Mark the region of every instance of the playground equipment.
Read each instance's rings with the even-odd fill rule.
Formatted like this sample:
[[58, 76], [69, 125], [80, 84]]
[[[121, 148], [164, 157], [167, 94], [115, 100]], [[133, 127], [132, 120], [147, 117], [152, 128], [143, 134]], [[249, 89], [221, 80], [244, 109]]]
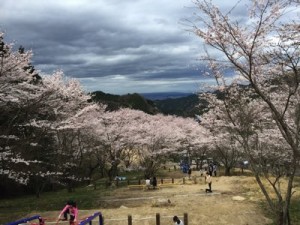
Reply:
[[98, 215], [99, 217], [99, 225], [103, 225], [104, 224], [103, 221], [103, 217], [101, 213], [99, 212], [94, 213], [92, 216], [91, 216], [80, 222], [79, 225], [84, 225], [88, 223], [91, 225], [92, 225], [92, 220], [94, 220]]
[[6, 224], [4, 225], [17, 225], [26, 223], [33, 220], [40, 220], [38, 221], [42, 220], [42, 217], [38, 215], [37, 215], [27, 218], [22, 219], [17, 221]]
[[[4, 225], [15, 225], [28, 224], [28, 222], [36, 220], [38, 220], [38, 223], [30, 223], [33, 225], [46, 225], [45, 218], [42, 218], [40, 215], [36, 215], [31, 217], [22, 219], [14, 222], [11, 222]], [[77, 224], [79, 225], [83, 225], [87, 224], [92, 225], [92, 221], [97, 217], [99, 217], [99, 225], [103, 225], [103, 217], [101, 213], [99, 212], [97, 212], [92, 215], [86, 218]]]

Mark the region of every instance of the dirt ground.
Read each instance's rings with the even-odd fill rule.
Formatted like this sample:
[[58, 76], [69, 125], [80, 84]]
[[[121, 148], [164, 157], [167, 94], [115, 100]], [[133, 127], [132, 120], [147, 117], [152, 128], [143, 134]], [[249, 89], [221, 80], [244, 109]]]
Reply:
[[[212, 185], [213, 193], [205, 193], [206, 184], [203, 177], [197, 178], [195, 183], [194, 179], [189, 180], [184, 184], [177, 184], [165, 187], [158, 190], [131, 190], [126, 187], [113, 190], [114, 197], [103, 197], [100, 202], [101, 208], [92, 210], [80, 210], [79, 218], [84, 218], [95, 212], [101, 212], [104, 217], [104, 225], [128, 225], [128, 215], [132, 215], [132, 225], [156, 225], [156, 214], [159, 213], [161, 225], [173, 224], [172, 217], [176, 215], [183, 219], [184, 212], [188, 214], [188, 225], [195, 225], [266, 225], [272, 223], [272, 220], [264, 215], [259, 203], [263, 197], [260, 192], [253, 177], [243, 176], [221, 177], [213, 177], [213, 183]], [[46, 217], [59, 214], [57, 212], [49, 212], [41, 215]], [[98, 224], [97, 220], [93, 223]]]

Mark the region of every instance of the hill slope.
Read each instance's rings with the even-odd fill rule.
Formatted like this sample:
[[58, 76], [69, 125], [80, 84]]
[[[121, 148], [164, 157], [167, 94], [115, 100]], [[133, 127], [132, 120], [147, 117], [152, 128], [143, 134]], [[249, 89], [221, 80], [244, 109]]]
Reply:
[[[188, 96], [179, 98], [170, 98], [162, 100], [155, 100], [154, 102], [156, 106], [163, 114], [170, 115], [175, 115], [185, 117], [194, 117], [195, 114], [202, 114], [204, 109], [205, 109], [207, 104], [202, 100], [200, 100], [198, 96], [195, 94], [193, 94]], [[201, 102], [201, 107], [200, 105]]]
[[117, 110], [121, 108], [130, 108], [132, 109], [144, 111], [146, 113], [151, 114], [155, 114], [159, 112], [159, 111], [154, 104], [154, 102], [146, 99], [140, 95], [135, 93], [134, 94], [120, 95], [114, 95], [105, 93], [100, 91], [97, 91], [92, 93], [92, 100], [107, 105], [107, 109], [108, 111], [112, 111]]

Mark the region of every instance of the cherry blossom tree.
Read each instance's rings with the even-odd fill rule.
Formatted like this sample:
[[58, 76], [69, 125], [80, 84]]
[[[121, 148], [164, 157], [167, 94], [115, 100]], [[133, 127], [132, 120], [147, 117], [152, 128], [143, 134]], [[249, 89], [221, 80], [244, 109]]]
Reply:
[[65, 78], [61, 72], [57, 72], [55, 75], [44, 77], [44, 83], [53, 93], [51, 101], [51, 107], [55, 120], [51, 124], [51, 130], [55, 135], [56, 141], [55, 145], [56, 159], [58, 163], [57, 169], [61, 175], [61, 179], [57, 179], [67, 186], [69, 191], [72, 191], [76, 182], [81, 181], [86, 177], [82, 165], [86, 162], [85, 155], [90, 154], [93, 148], [84, 134], [89, 130], [93, 130], [92, 118], [96, 113], [100, 114], [104, 113], [105, 106], [91, 103], [88, 101], [91, 97], [85, 93], [79, 82], [77, 80]]
[[[245, 88], [239, 90], [237, 86], [233, 85], [227, 89], [225, 95], [221, 97], [215, 94], [206, 93], [201, 95], [201, 98], [203, 98], [210, 102], [210, 110], [202, 116], [202, 120], [201, 125], [209, 129], [214, 137], [214, 152], [219, 160], [222, 162], [225, 168], [225, 175], [230, 175], [230, 170], [236, 166], [243, 158], [248, 159], [253, 152], [249, 152], [246, 157], [243, 150], [245, 145], [253, 145], [253, 137], [255, 142], [257, 141], [257, 137], [263, 128], [261, 125], [264, 117], [268, 112], [263, 106], [252, 99], [248, 97], [249, 93], [245, 93]], [[237, 103], [236, 99], [240, 99]], [[232, 96], [236, 96], [233, 99]], [[239, 97], [237, 98], [237, 93]]]
[[178, 153], [178, 150], [188, 146], [192, 149], [208, 143], [209, 139], [205, 129], [192, 119], [181, 118], [173, 116], [165, 116], [160, 114], [156, 115], [150, 115], [137, 110], [127, 109], [120, 109], [120, 110], [97, 115], [94, 115], [91, 120], [94, 125], [94, 129], [91, 133], [97, 141], [99, 148], [103, 149], [102, 156], [105, 162], [106, 173], [111, 182], [118, 173], [120, 166], [127, 166], [131, 164], [144, 169], [145, 176], [149, 177], [154, 176], [157, 171], [169, 156], [170, 153]]
[[149, 177], [155, 176], [158, 170], [165, 161], [167, 155], [172, 149], [173, 143], [172, 143], [174, 132], [175, 132], [167, 121], [167, 117], [161, 114], [149, 116], [146, 121], [143, 121], [143, 128], [142, 126], [139, 139], [139, 162], [141, 166], [145, 169], [144, 173], [145, 177]]
[[[42, 103], [50, 93], [37, 82], [37, 73], [31, 70], [27, 70], [32, 53], [30, 51], [22, 52], [12, 50], [13, 45], [4, 43], [4, 35], [2, 32], [0, 35], [0, 105], [1, 109], [0, 116], [0, 157], [1, 161], [0, 170], [0, 174], [4, 179], [8, 178], [22, 184], [26, 184], [29, 178], [37, 169], [41, 163], [40, 158], [32, 158], [37, 147], [38, 141], [45, 141], [44, 135], [45, 129], [36, 129], [28, 123], [34, 118], [41, 119], [44, 115], [42, 111], [43, 108]], [[29, 165], [32, 165], [33, 173], [27, 173], [25, 168], [29, 168]], [[49, 143], [52, 141], [48, 139]]]
[[[62, 72], [58, 71], [51, 75], [40, 78], [35, 70], [33, 70], [30, 61], [32, 53], [23, 49], [18, 51], [13, 51], [13, 45], [5, 44], [3, 40], [4, 33], [0, 33], [0, 104], [1, 108], [0, 117], [0, 163], [0, 174], [5, 180], [10, 179], [18, 183], [27, 185], [28, 189], [33, 188], [38, 198], [45, 185], [45, 184], [64, 176], [64, 172], [63, 168], [70, 168], [75, 165], [71, 160], [74, 157], [64, 157], [69, 160], [57, 161], [68, 154], [78, 156], [82, 159], [82, 142], [79, 128], [83, 128], [85, 123], [78, 120], [80, 118], [94, 107], [93, 104], [88, 102], [90, 98], [83, 90], [78, 81], [71, 79], [66, 79]], [[74, 151], [67, 152], [68, 149], [62, 140], [64, 134], [64, 141], [68, 140], [67, 133], [72, 134]], [[80, 163], [76, 162], [76, 168], [80, 168]], [[69, 177], [75, 177], [73, 172]]]
[[177, 155], [181, 158], [188, 151], [190, 155], [198, 153], [200, 149], [207, 145], [211, 141], [206, 129], [201, 126], [194, 120], [190, 118], [184, 118], [173, 116], [166, 116], [159, 114], [150, 117], [148, 123], [144, 122], [146, 132], [140, 132], [147, 135], [138, 139], [142, 141], [141, 145], [143, 148], [140, 155], [141, 163], [146, 169], [145, 174], [147, 176], [153, 176], [164, 162], [170, 158], [170, 155]]
[[107, 112], [103, 114], [99, 114], [91, 120], [95, 124], [93, 127], [93, 132], [96, 140], [100, 149], [103, 149], [101, 157], [105, 163], [103, 166], [103, 168], [111, 183], [118, 174], [119, 167], [126, 164], [131, 160], [131, 156], [134, 155], [136, 141], [135, 140], [136, 128], [135, 124], [141, 120], [139, 119], [148, 115], [140, 111], [127, 109], [122, 109], [115, 111]]
[[[255, 165], [252, 166], [256, 179], [266, 198], [271, 210], [277, 218], [276, 223], [282, 225], [291, 224], [289, 213], [290, 203], [292, 195], [292, 188], [295, 174], [299, 161], [299, 64], [299, 14], [294, 13], [300, 2], [285, 0], [252, 0], [249, 8], [249, 21], [243, 24], [239, 21], [234, 21], [231, 16], [235, 8], [223, 14], [211, 1], [202, 1], [194, 0], [196, 5], [201, 14], [197, 17], [199, 24], [193, 24], [193, 32], [204, 41], [210, 47], [203, 59], [210, 65], [211, 73], [216, 79], [220, 91], [227, 90], [228, 82], [225, 75], [227, 71], [234, 71], [236, 76], [234, 83], [243, 83], [248, 85], [256, 96], [258, 102], [268, 109], [268, 120], [273, 120], [276, 126], [273, 130], [280, 134], [284, 148], [279, 148], [273, 145], [260, 145], [259, 134], [255, 142], [254, 135], [239, 136], [245, 138], [252, 138], [251, 142], [243, 142], [243, 149], [247, 152], [257, 151], [257, 156], [267, 155], [270, 153], [274, 156], [284, 154], [283, 157], [290, 156], [287, 161], [289, 166], [288, 172], [287, 185], [285, 190], [274, 188], [280, 186], [279, 177], [275, 177], [273, 181], [268, 179], [272, 191], [268, 192]], [[222, 53], [224, 57], [211, 56], [209, 49], [214, 49]], [[242, 100], [239, 95], [232, 95], [232, 100], [238, 102]], [[251, 127], [246, 126], [244, 131], [251, 132]], [[258, 162], [258, 157], [251, 162]], [[262, 137], [269, 134], [261, 133]], [[270, 146], [273, 150], [266, 151]], [[228, 112], [228, 116], [235, 117]], [[252, 115], [248, 113], [243, 116]]]
[[173, 148], [178, 150], [176, 151], [181, 154], [181, 158], [184, 154], [188, 159], [188, 164], [192, 165], [191, 159], [200, 159], [200, 162], [197, 160], [198, 165], [202, 170], [202, 160], [211, 152], [209, 147], [213, 140], [208, 129], [206, 129], [196, 121], [192, 118], [171, 117], [169, 123], [173, 130], [177, 132], [176, 139], [171, 142], [177, 143], [178, 147]]

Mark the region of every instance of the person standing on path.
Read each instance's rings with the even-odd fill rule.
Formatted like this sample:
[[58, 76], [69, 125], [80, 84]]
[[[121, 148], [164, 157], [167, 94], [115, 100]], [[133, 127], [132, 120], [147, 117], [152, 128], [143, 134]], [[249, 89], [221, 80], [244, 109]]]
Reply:
[[217, 163], [213, 164], [213, 172], [214, 176], [217, 176], [217, 164], [215, 164]]
[[188, 170], [188, 176], [190, 180], [191, 178], [192, 169], [190, 167]]
[[154, 190], [155, 189], [157, 188], [157, 180], [155, 176], [154, 176], [152, 180], [152, 184]]
[[208, 171], [210, 176], [212, 176], [213, 172], [213, 164], [211, 161], [208, 167]]
[[211, 193], [212, 191], [211, 187], [212, 183], [212, 179], [210, 174], [211, 173], [207, 172], [205, 178], [205, 182], [208, 183], [208, 187], [210, 188], [206, 189], [206, 193], [209, 192]]
[[151, 185], [151, 181], [149, 177], [147, 177], [145, 181], [145, 185], [147, 189], [150, 189]]

